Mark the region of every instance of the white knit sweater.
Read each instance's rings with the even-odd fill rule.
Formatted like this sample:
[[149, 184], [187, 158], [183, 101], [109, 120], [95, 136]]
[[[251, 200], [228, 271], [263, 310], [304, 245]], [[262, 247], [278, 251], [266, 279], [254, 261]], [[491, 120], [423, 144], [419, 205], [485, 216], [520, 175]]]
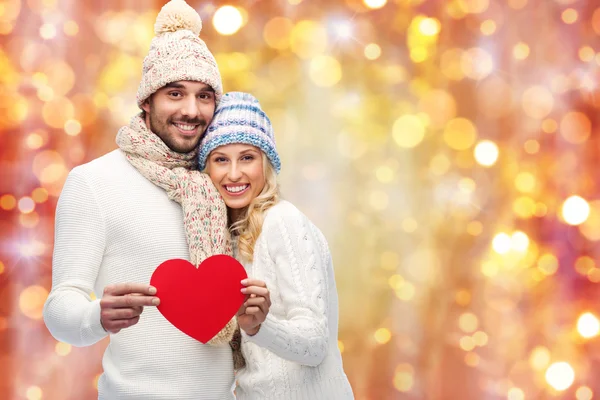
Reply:
[[337, 343], [338, 327], [338, 299], [330, 253], [325, 239], [320, 231], [295, 207], [287, 201], [281, 201], [267, 211], [261, 233], [255, 245], [253, 263], [245, 263], [248, 276], [265, 281], [270, 291], [272, 304], [267, 318], [256, 335], [250, 337], [243, 333], [242, 349], [247, 365], [238, 372], [236, 395], [239, 400], [340, 400], [353, 399], [352, 389], [343, 370], [342, 359]]
[[[100, 323], [99, 300], [91, 300], [92, 291], [100, 298], [105, 286], [112, 283], [148, 283], [155, 268], [166, 260], [174, 258], [190, 259], [180, 204], [168, 199], [165, 192], [144, 178], [125, 158], [121, 150], [116, 150], [85, 165], [77, 167], [69, 174], [57, 205], [52, 290], [44, 307], [44, 320], [51, 334], [58, 340], [77, 346], [90, 346], [107, 336]], [[233, 400], [232, 388], [234, 381], [232, 353], [228, 345], [216, 347], [202, 344], [177, 330], [153, 307], [145, 307], [138, 324], [112, 335], [102, 361], [104, 372], [99, 381], [99, 399], [174, 400]]]

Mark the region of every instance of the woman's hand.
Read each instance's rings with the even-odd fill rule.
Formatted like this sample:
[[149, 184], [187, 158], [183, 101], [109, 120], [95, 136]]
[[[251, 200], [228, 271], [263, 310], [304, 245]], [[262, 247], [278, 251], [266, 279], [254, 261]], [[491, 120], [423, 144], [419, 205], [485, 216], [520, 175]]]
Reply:
[[242, 293], [247, 295], [246, 300], [238, 312], [237, 317], [238, 324], [248, 335], [253, 336], [258, 332], [262, 323], [265, 320], [271, 306], [270, 295], [269, 291], [266, 286], [265, 282], [254, 279], [246, 279], [241, 282], [246, 287], [241, 289]]

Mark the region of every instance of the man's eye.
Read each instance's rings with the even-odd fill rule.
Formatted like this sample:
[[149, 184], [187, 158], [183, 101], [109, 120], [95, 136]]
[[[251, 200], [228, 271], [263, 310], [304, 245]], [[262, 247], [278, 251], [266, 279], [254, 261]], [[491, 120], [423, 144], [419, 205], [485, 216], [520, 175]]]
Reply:
[[181, 95], [181, 93], [177, 92], [173, 92], [169, 93], [169, 96], [174, 97], [180, 97]]

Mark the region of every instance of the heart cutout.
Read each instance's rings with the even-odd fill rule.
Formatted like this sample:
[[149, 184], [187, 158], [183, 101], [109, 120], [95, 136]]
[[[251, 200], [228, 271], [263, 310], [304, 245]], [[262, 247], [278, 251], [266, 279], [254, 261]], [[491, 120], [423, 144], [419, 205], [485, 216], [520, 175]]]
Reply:
[[225, 255], [215, 255], [206, 259], [196, 268], [190, 262], [180, 259], [172, 259], [164, 262], [158, 266], [152, 275], [150, 284], [158, 290], [156, 295], [160, 300], [160, 305], [156, 308], [170, 323], [187, 335], [205, 344], [222, 330], [239, 309], [245, 300], [245, 296], [240, 290], [243, 286], [240, 282], [248, 277], [244, 268], [235, 258]]

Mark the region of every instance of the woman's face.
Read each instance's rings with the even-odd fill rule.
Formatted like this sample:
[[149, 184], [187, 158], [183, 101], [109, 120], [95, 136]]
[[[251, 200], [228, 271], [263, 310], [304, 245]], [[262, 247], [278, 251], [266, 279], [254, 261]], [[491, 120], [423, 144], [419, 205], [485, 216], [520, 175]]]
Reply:
[[252, 200], [256, 198], [261, 192], [265, 185], [265, 179], [263, 167], [263, 152], [258, 148], [254, 146], [246, 144], [228, 144], [215, 149], [209, 154], [207, 162], [207, 172], [212, 181], [219, 191], [225, 202], [228, 207], [234, 209], [240, 209], [248, 206]]

